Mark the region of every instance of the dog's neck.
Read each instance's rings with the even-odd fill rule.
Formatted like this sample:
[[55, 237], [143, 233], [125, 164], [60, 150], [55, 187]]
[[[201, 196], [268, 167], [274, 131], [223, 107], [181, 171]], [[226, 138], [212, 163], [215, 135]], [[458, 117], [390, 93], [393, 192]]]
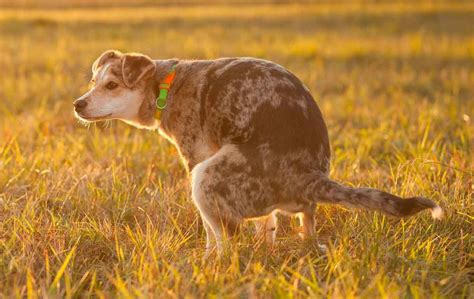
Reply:
[[168, 59], [166, 60], [155, 60], [154, 62], [156, 67], [154, 76], [149, 84], [146, 89], [148, 100], [144, 101], [140, 107], [139, 116], [137, 120], [130, 123], [135, 126], [141, 128], [156, 129], [160, 125], [161, 119], [157, 119], [156, 116], [157, 108], [156, 104], [156, 100], [159, 95], [160, 89], [159, 85], [164, 79], [167, 75], [171, 67], [180, 61], [177, 59]]
[[159, 84], [161, 83], [168, 73], [171, 67], [179, 62], [179, 60], [175, 58], [174, 59], [160, 60], [154, 60], [156, 68], [155, 75], [153, 82], [153, 91], [156, 99], [159, 93]]

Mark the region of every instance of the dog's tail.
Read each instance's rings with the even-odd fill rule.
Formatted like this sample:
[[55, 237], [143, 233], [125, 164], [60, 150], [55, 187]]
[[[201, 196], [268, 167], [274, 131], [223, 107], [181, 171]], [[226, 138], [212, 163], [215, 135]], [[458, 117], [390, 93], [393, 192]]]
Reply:
[[443, 210], [437, 204], [430, 200], [422, 197], [401, 198], [386, 192], [374, 189], [366, 188], [353, 188], [342, 185], [330, 179], [325, 175], [321, 173], [313, 174], [311, 180], [307, 185], [307, 191], [309, 196], [322, 203], [339, 204], [349, 207], [379, 211], [390, 216], [401, 217], [409, 216], [417, 213], [425, 209], [430, 209], [433, 218], [438, 219], [442, 218]]

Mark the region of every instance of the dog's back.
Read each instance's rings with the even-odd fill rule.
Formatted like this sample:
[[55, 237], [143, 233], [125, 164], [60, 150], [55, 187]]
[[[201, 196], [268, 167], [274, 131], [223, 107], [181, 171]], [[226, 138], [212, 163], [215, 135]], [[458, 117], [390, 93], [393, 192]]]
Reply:
[[211, 78], [204, 87], [200, 97], [201, 107], [200, 116], [204, 131], [214, 142], [220, 146], [227, 144], [238, 144], [260, 149], [257, 154], [261, 156], [269, 153], [276, 157], [303, 154], [309, 156], [304, 166], [327, 172], [330, 154], [327, 129], [318, 106], [300, 80], [284, 68], [274, 63], [263, 60], [248, 58], [228, 59], [228, 64], [218, 70], [213, 70], [207, 75]]

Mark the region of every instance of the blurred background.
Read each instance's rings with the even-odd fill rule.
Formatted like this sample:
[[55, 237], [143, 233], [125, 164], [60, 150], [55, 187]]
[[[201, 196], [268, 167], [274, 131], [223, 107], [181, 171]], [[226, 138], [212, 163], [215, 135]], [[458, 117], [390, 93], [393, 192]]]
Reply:
[[[8, 295], [44, 294], [64, 296], [101, 295], [148, 295], [166, 292], [171, 296], [222, 294], [310, 295], [332, 296], [356, 294], [382, 296], [385, 289], [391, 294], [463, 296], [472, 291], [472, 237], [473, 204], [474, 30], [474, 6], [473, 2], [437, 1], [390, 2], [380, 1], [327, 1], [323, 2], [267, 1], [252, 4], [247, 1], [184, 1], [0, 0], [0, 293]], [[189, 196], [187, 177], [174, 148], [154, 132], [137, 130], [117, 122], [83, 127], [73, 116], [72, 101], [86, 91], [93, 61], [106, 49], [143, 53], [153, 58], [209, 59], [228, 56], [252, 56], [276, 61], [300, 77], [319, 104], [328, 125], [333, 154], [331, 176], [352, 185], [377, 187], [403, 196], [422, 195], [432, 198], [448, 209], [449, 222], [432, 226], [428, 216], [391, 226], [381, 217], [369, 212], [353, 212], [328, 206], [318, 209], [318, 234], [332, 246], [329, 261], [323, 262], [313, 248], [301, 253], [293, 220], [282, 219], [288, 227], [279, 231], [286, 245], [269, 261], [265, 252], [242, 246], [243, 266], [217, 264], [194, 267], [204, 243], [203, 229]], [[254, 254], [266, 259], [254, 260]]]

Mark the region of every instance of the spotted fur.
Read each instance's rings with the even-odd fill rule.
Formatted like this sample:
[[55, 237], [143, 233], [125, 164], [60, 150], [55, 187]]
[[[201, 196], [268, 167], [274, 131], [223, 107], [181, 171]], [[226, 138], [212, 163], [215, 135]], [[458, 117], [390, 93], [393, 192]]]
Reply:
[[[192, 174], [192, 198], [200, 212], [206, 229], [208, 249], [216, 242], [221, 250], [224, 238], [235, 233], [242, 222], [247, 219], [260, 219], [258, 227], [265, 232], [267, 240], [272, 243], [276, 229], [275, 211], [300, 215], [304, 235], [309, 236], [314, 233], [314, 211], [317, 203], [339, 204], [351, 207], [380, 211], [388, 215], [399, 217], [409, 216], [425, 209], [430, 209], [440, 215], [440, 209], [433, 201], [419, 197], [405, 199], [376, 189], [346, 187], [328, 178], [330, 155], [328, 132], [320, 110], [309, 91], [297, 77], [281, 66], [269, 61], [252, 58], [226, 58], [214, 60], [155, 60], [152, 69], [145, 59], [134, 58], [138, 67], [118, 68], [119, 64], [128, 59], [127, 53], [105, 52], [106, 57], [98, 59], [95, 64], [96, 74], [108, 66], [115, 76], [125, 78], [140, 78], [145, 71], [154, 75], [150, 78], [146, 78], [133, 89], [139, 94], [137, 98], [140, 108], [134, 117], [120, 119], [142, 127], [159, 128], [159, 132], [176, 145], [186, 167]], [[157, 87], [169, 68], [176, 63], [176, 77], [169, 92], [167, 107], [163, 111], [159, 122], [154, 119], [155, 107], [154, 102], [158, 92]]]

